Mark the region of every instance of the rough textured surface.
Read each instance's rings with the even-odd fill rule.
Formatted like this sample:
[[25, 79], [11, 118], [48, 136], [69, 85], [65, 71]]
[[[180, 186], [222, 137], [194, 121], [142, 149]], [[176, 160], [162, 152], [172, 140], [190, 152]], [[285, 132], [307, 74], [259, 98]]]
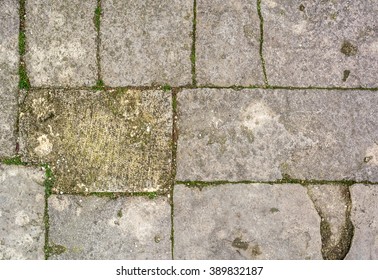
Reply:
[[353, 226], [350, 219], [350, 210], [351, 205], [349, 189], [347, 186], [335, 185], [310, 185], [308, 188], [308, 193], [313, 203], [321, 218], [321, 223], [320, 227], [322, 238], [322, 254], [324, 259], [344, 259], [350, 247], [353, 234]]
[[171, 229], [170, 206], [166, 198], [151, 199], [144, 197], [139, 197], [111, 199], [103, 197], [78, 197], [66, 195], [58, 196], [53, 195], [49, 199], [50, 230], [49, 235], [52, 254], [51, 259], [171, 259], [170, 235]]
[[95, 10], [97, 5], [96, 1], [90, 0], [72, 0], [68, 1], [52, 0], [48, 1], [44, 0], [27, 0], [26, 3], [26, 27], [27, 49], [25, 59], [30, 80], [32, 86], [90, 86], [95, 84], [97, 77], [96, 54], [96, 34], [95, 25], [93, 20]]
[[263, 84], [263, 73], [259, 54], [260, 36], [260, 20], [257, 12], [256, 1], [244, 0], [231, 1], [213, 0], [197, 0], [196, 53], [196, 66], [197, 80], [200, 85], [215, 85], [220, 86], [241, 85], [246, 86], [258, 84]]
[[175, 259], [321, 259], [321, 241], [319, 229], [320, 219], [311, 201], [306, 193], [306, 189], [299, 185], [276, 185], [254, 184], [248, 185], [240, 184], [238, 185], [222, 185], [210, 187], [205, 187], [201, 190], [197, 188], [189, 188], [182, 185], [175, 186], [174, 193], [174, 200], [175, 204], [174, 211], [175, 238], [174, 253]]
[[376, 16], [378, 12], [378, 4], [377, 0], [355, 1], [331, 1], [289, 0], [281, 1], [275, 0], [262, 1], [262, 13], [264, 20], [264, 47], [263, 52], [266, 63], [266, 68], [269, 82], [276, 85], [309, 86], [378, 87], [378, 29], [376, 23]]
[[45, 226], [43, 221], [44, 213], [44, 189], [43, 187], [44, 173], [41, 169], [15, 166], [7, 166], [0, 163], [0, 260], [11, 259], [44, 259]]
[[264, 181], [280, 179], [286, 175], [298, 179], [337, 180], [349, 179], [378, 181], [378, 121], [376, 117], [378, 113], [378, 98], [376, 92], [360, 91], [333, 91], [311, 90], [296, 91], [284, 90], [241, 90], [200, 89], [196, 90], [184, 90], [178, 94], [179, 134], [177, 156], [177, 180], [260, 180]]
[[175, 86], [191, 84], [191, 64], [190, 57], [192, 40], [191, 36], [193, 15], [193, 0], [149, 0], [145, 1], [117, 0], [107, 0], [102, 2], [103, 14], [101, 21], [101, 66], [104, 81], [106, 85], [115, 86], [167, 84]]
[[21, 147], [24, 161], [41, 162], [50, 163], [56, 179], [56, 191], [72, 192], [121, 191], [152, 191], [163, 190], [170, 184], [171, 160], [171, 145], [172, 123], [171, 96], [169, 92], [157, 91], [124, 90], [108, 91], [65, 91], [36, 90], [30, 91], [21, 109], [20, 121]]
[[352, 221], [355, 227], [354, 235], [351, 247], [346, 259], [359, 259], [366, 260], [371, 259], [378, 260], [378, 189], [378, 185], [354, 185], [351, 187], [352, 209]]
[[19, 16], [18, 11], [18, 1], [10, 0], [2, 0], [0, 3], [0, 83], [0, 157], [8, 157], [14, 154], [15, 152], [16, 141], [15, 132], [17, 109], [17, 94], [18, 72], [18, 61], [19, 63], [18, 48]]

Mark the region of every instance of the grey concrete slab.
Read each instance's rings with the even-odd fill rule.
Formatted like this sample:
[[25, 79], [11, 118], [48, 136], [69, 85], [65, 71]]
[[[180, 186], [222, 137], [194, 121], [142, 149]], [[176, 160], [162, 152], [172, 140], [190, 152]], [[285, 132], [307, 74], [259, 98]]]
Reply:
[[354, 87], [377, 87], [378, 65], [378, 30], [376, 24], [376, 16], [378, 12], [378, 2], [374, 0], [360, 1], [328, 1], [290, 0], [284, 1], [271, 0], [262, 2], [261, 9], [264, 20], [264, 41], [263, 54], [265, 59], [268, 78], [270, 84], [291, 86]]
[[19, 1], [11, 0], [5, 0], [0, 2], [0, 86], [0, 157], [9, 157], [15, 154], [16, 140], [15, 131], [16, 127], [17, 105], [18, 67], [19, 60], [18, 49], [19, 20], [18, 5]]
[[354, 225], [354, 234], [352, 244], [346, 259], [373, 260], [371, 259], [378, 260], [378, 189], [378, 185], [365, 185], [359, 184], [351, 186], [352, 210], [351, 218]]
[[196, 29], [196, 64], [197, 82], [201, 85], [211, 85], [224, 86], [239, 85], [246, 86], [259, 84], [263, 84], [263, 72], [259, 53], [260, 39], [260, 20], [257, 11], [256, 1], [242, 0], [233, 1], [211, 0], [197, 0], [197, 6]]
[[378, 181], [378, 121], [376, 117], [378, 113], [378, 98], [376, 92], [364, 91], [290, 90], [267, 90], [255, 89], [238, 91], [229, 89], [197, 89], [178, 92], [178, 126], [179, 134], [177, 152], [177, 180], [203, 180], [207, 181], [222, 180], [252, 180], [265, 181], [281, 179], [286, 175], [298, 179], [341, 180], [345, 179]]
[[106, 85], [113, 86], [124, 86], [159, 85], [168, 84], [172, 86], [191, 84], [191, 63], [190, 59], [192, 39], [193, 0], [150, 0], [146, 1], [116, 0], [106, 0], [102, 2], [103, 16], [101, 20], [101, 66], [103, 79]]
[[44, 182], [44, 173], [42, 169], [19, 166], [9, 166], [0, 164], [0, 260], [19, 259], [44, 259], [45, 232], [44, 217], [44, 210], [45, 206], [43, 180]]
[[70, 193], [107, 191], [112, 192], [141, 192], [166, 190], [171, 184], [172, 130], [172, 120], [171, 93], [162, 91], [119, 90], [101, 91], [71, 90], [31, 90], [21, 108], [20, 123], [21, 149], [24, 160], [34, 162], [46, 162], [50, 164], [56, 178], [55, 184], [56, 190]]
[[93, 18], [97, 2], [92, 0], [71, 0], [67, 1], [53, 0], [27, 0], [26, 3], [26, 39], [27, 47], [25, 59], [30, 81], [32, 86], [37, 87], [70, 86], [70, 87], [95, 85], [97, 77], [96, 52], [96, 36], [97, 34]]
[[152, 199], [145, 197], [124, 197], [113, 199], [102, 197], [85, 197], [66, 195], [59, 196], [53, 195], [48, 199], [50, 224], [49, 238], [51, 255], [49, 259], [171, 259], [171, 244], [170, 239], [171, 229], [170, 206], [167, 198], [160, 197]]
[[174, 189], [174, 259], [321, 259], [320, 218], [306, 192], [305, 188], [299, 185], [291, 184], [278, 185], [256, 184], [239, 184], [233, 185], [226, 184], [215, 186], [206, 186], [202, 189], [196, 188], [190, 188], [183, 185], [176, 185]]
[[308, 193], [313, 203], [321, 218], [322, 251], [323, 259], [344, 259], [350, 247], [353, 235], [353, 226], [350, 217], [351, 203], [349, 190], [348, 186], [336, 185], [308, 185]]

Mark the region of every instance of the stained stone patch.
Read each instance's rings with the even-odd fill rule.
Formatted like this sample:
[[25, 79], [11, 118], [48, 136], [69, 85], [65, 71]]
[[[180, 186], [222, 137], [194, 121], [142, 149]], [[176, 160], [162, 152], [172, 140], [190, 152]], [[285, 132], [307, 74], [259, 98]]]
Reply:
[[376, 26], [376, 16], [378, 12], [378, 2], [374, 0], [360, 1], [329, 1], [289, 0], [283, 1], [275, 0], [261, 1], [261, 9], [264, 20], [264, 43], [263, 54], [265, 59], [268, 78], [270, 84], [291, 86], [356, 87], [377, 87], [378, 65], [378, 30]]
[[18, 1], [6, 0], [2, 0], [0, 3], [0, 83], [0, 157], [10, 157], [15, 153], [16, 145], [15, 128], [16, 130], [17, 100], [18, 72], [18, 65], [19, 61], [18, 50], [19, 18], [18, 7]]
[[39, 168], [33, 168], [17, 166], [9, 166], [0, 164], [0, 260], [19, 259], [44, 259], [45, 230], [44, 219], [44, 207], [45, 207], [43, 182], [44, 180], [44, 172]]
[[168, 200], [162, 197], [151, 199], [144, 197], [136, 197], [112, 199], [104, 197], [85, 197], [65, 195], [61, 196], [52, 195], [49, 199], [49, 216], [50, 228], [49, 233], [50, 259], [167, 259], [171, 259], [171, 248], [170, 237], [171, 229], [170, 206]]
[[354, 234], [352, 244], [346, 259], [373, 260], [378, 260], [378, 189], [378, 185], [366, 185], [358, 184], [351, 187], [352, 210], [351, 217], [354, 227]]
[[293, 184], [277, 185], [255, 184], [240, 184], [232, 185], [227, 184], [215, 186], [209, 186], [201, 188], [190, 188], [183, 185], [176, 185], [174, 191], [174, 217], [175, 233], [174, 253], [175, 259], [321, 259], [320, 219], [311, 201], [307, 195], [304, 187]]
[[349, 189], [347, 186], [335, 185], [310, 185], [308, 188], [308, 193], [313, 202], [316, 209], [321, 217], [321, 226], [320, 226], [322, 238], [322, 254], [324, 259], [344, 259], [350, 247], [353, 234], [353, 225], [350, 218], [351, 203]]
[[38, 87], [49, 86], [90, 86], [95, 84], [97, 77], [96, 54], [96, 32], [94, 20], [94, 13], [97, 5], [97, 1], [87, 0], [72, 0], [68, 1], [52, 0], [48, 1], [44, 0], [27, 0], [26, 3], [26, 31], [27, 47], [25, 59], [30, 80], [32, 86]]
[[170, 185], [171, 161], [171, 140], [172, 126], [171, 93], [161, 91], [119, 90], [103, 91], [68, 90], [32, 90], [28, 94], [21, 108], [20, 122], [21, 147], [23, 159], [29, 162], [50, 164], [55, 178], [55, 191], [60, 191], [72, 193], [79, 192], [97, 192], [102, 191], [119, 192], [131, 192], [164, 191]]
[[103, 78], [106, 85], [115, 86], [125, 86], [158, 85], [169, 84], [173, 86], [187, 85], [191, 83], [191, 63], [190, 59], [192, 40], [193, 0], [151, 0], [145, 1], [115, 0], [102, 1], [101, 34], [101, 66]]
[[248, 90], [214, 89], [197, 89], [195, 90], [184, 90], [178, 94], [178, 129], [179, 133], [177, 152], [177, 180], [201, 180], [205, 181], [224, 180], [244, 180], [271, 181], [284, 178], [327, 180], [342, 180], [346, 179], [378, 181], [378, 118], [378, 98], [376, 92], [364, 91], [348, 91], [304, 90], [300, 91], [284, 90], [268, 90], [254, 89]]
[[196, 68], [197, 80], [200, 85], [209, 85], [226, 86], [239, 85], [246, 86], [259, 84], [263, 84], [263, 73], [259, 54], [260, 38], [260, 20], [257, 11], [256, 1], [243, 0], [231, 1], [214, 0], [206, 1], [199, 0], [197, 4], [196, 31]]

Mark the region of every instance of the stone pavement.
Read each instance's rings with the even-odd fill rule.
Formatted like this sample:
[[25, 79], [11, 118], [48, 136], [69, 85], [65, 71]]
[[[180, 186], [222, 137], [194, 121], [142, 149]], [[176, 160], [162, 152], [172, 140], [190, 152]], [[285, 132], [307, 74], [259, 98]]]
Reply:
[[378, 2], [374, 0], [341, 1], [279, 0], [152, 0], [142, 1], [120, 0], [0, 0], [0, 259], [378, 259], [378, 27], [377, 22]]

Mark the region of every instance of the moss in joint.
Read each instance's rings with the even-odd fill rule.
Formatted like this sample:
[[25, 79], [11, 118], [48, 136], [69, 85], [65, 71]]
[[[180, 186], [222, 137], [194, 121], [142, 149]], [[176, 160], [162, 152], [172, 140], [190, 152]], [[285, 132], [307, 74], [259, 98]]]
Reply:
[[97, 31], [99, 31], [100, 27], [100, 21], [102, 12], [99, 1], [98, 0], [98, 4], [95, 10], [94, 21], [95, 26]]
[[19, 89], [24, 90], [29, 90], [30, 88], [30, 83], [29, 78], [28, 78], [26, 69], [25, 65], [21, 64], [19, 68]]
[[173, 88], [168, 84], [165, 84], [161, 87], [163, 91], [169, 91]]
[[10, 165], [23, 165], [23, 166], [27, 165], [27, 163], [22, 161], [20, 156], [16, 156], [11, 158], [6, 158], [1, 161], [3, 164]]
[[94, 90], [103, 90], [105, 89], [105, 85], [103, 81], [100, 79], [98, 81], [97, 79], [96, 85], [91, 88]]

